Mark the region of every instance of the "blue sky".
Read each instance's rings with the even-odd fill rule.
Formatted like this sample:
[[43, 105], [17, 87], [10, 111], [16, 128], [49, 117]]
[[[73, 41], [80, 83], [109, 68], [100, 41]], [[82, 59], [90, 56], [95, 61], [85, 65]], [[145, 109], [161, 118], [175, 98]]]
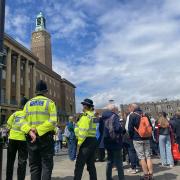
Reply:
[[40, 10], [44, 13], [47, 20], [47, 30], [51, 33], [52, 39], [53, 61], [53, 69], [63, 77], [71, 81], [76, 85], [77, 104], [78, 112], [80, 109], [80, 101], [87, 97], [94, 99], [96, 107], [104, 107], [107, 103], [109, 99], [114, 99], [117, 104], [134, 102], [149, 101], [154, 101], [163, 98], [169, 98], [171, 99], [180, 98], [180, 80], [179, 76], [180, 72], [180, 0], [95, 0], [15, 0], [6, 0], [6, 32], [30, 49], [30, 42], [31, 34], [35, 27], [35, 19]]

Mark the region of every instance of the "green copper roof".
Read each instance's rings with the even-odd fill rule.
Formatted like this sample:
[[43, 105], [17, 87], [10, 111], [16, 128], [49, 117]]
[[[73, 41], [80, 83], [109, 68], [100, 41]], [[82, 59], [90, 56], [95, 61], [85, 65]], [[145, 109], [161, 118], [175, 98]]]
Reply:
[[42, 12], [41, 12], [37, 15], [36, 20], [36, 29], [34, 30], [39, 31], [47, 29], [46, 28], [46, 20]]
[[44, 17], [43, 12], [42, 14], [41, 10], [37, 16], [37, 18], [42, 17]]

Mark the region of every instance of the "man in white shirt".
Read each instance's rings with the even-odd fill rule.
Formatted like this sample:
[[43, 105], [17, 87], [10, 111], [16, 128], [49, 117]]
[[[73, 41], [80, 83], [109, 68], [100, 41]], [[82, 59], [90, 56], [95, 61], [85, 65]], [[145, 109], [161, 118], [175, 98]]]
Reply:
[[[129, 137], [128, 142], [128, 148], [127, 146], [129, 159], [130, 161], [131, 167], [132, 168], [128, 169], [128, 173], [135, 174], [138, 172], [137, 167], [139, 165], [139, 161], [134, 148], [133, 142]], [[127, 117], [125, 127], [127, 133], [128, 133], [129, 119], [129, 118], [134, 111], [137, 105], [135, 104], [130, 104], [128, 107], [129, 115]]]

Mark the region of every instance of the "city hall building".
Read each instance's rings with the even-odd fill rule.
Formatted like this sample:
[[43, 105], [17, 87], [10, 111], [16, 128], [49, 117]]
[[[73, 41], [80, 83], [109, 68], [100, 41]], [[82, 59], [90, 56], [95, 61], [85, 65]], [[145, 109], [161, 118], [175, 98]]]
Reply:
[[47, 83], [48, 87], [48, 92], [47, 96], [51, 99], [56, 103], [59, 121], [63, 123], [67, 120], [68, 116], [75, 114], [75, 85], [69, 81], [65, 79], [61, 78], [61, 76], [52, 70], [52, 61], [51, 42], [51, 38], [50, 34], [46, 31], [46, 22], [44, 16], [40, 12], [36, 19], [36, 30], [32, 33], [31, 46], [31, 50], [28, 49], [11, 37], [5, 33], [4, 42], [4, 52], [2, 76], [1, 98], [0, 115], [1, 124], [5, 123], [10, 114], [17, 110], [21, 99], [24, 96], [28, 98], [32, 98], [35, 94], [35, 89], [37, 81], [43, 80]]

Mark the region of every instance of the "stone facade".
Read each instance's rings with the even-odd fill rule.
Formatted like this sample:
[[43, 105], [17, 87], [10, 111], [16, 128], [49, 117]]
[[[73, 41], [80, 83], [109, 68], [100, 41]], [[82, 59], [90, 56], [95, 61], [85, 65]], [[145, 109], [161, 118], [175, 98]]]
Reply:
[[[157, 118], [160, 112], [166, 112], [170, 118], [171, 117], [175, 114], [176, 111], [180, 110], [180, 100], [169, 100], [165, 99], [160, 101], [155, 102], [151, 102], [137, 103], [143, 111], [143, 112], [151, 114], [153, 117]], [[120, 105], [121, 114], [124, 115], [128, 113], [128, 104], [124, 104], [126, 105]]]
[[32, 51], [26, 48], [21, 44], [11, 37], [5, 33], [4, 44], [5, 54], [4, 58], [2, 74], [2, 87], [0, 113], [0, 124], [5, 123], [10, 114], [17, 110], [21, 99], [24, 95], [28, 98], [32, 98], [35, 94], [35, 87], [38, 80], [44, 80], [47, 84], [48, 88], [48, 92], [47, 96], [54, 101], [55, 101], [57, 108], [59, 120], [63, 125], [67, 119], [69, 115], [74, 115], [76, 110], [75, 109], [75, 87], [72, 83], [67, 80], [61, 78], [61, 76], [52, 70], [52, 59], [51, 48], [50, 35], [46, 30], [40, 29], [41, 30], [32, 33]]

